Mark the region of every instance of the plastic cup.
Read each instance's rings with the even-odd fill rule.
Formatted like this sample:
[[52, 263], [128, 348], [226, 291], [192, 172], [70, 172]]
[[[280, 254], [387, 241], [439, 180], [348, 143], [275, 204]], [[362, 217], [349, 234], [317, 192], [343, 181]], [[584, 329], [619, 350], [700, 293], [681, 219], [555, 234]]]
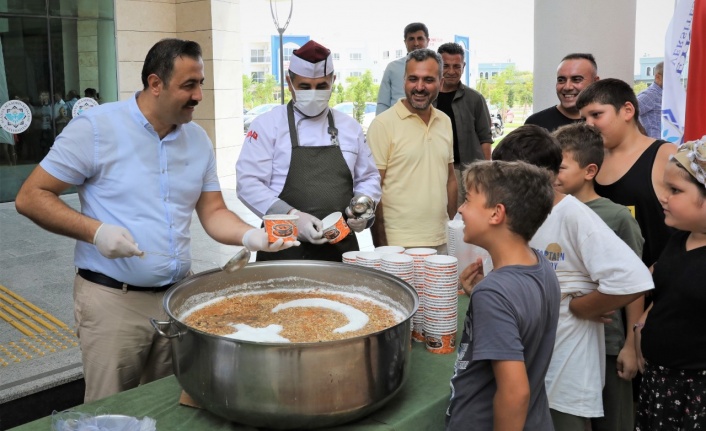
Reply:
[[405, 249], [404, 247], [400, 246], [378, 246], [380, 247], [376, 247], [374, 251], [380, 253], [384, 255], [389, 254], [399, 254], [404, 253]]
[[425, 334], [425, 342], [427, 351], [438, 354], [444, 354], [455, 353], [455, 348], [456, 334], [455, 332], [452, 334], [442, 335], [430, 334], [432, 333]]
[[357, 254], [360, 253], [357, 251], [349, 251], [342, 254], [342, 261], [343, 263], [354, 264], [356, 263]]
[[271, 244], [281, 239], [287, 242], [297, 241], [298, 231], [296, 223], [299, 218], [299, 215], [278, 214], [264, 215], [263, 218], [264, 226], [268, 236], [268, 242]]
[[323, 236], [327, 239], [330, 244], [335, 244], [346, 238], [351, 232], [343, 217], [341, 212], [334, 212], [325, 217], [322, 221], [323, 227]]

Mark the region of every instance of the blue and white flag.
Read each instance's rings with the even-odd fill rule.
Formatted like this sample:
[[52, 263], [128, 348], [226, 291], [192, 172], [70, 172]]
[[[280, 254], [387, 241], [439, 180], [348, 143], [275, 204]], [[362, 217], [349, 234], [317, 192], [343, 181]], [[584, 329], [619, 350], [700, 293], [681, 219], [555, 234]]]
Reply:
[[662, 122], [662, 138], [668, 142], [681, 143], [684, 130], [686, 97], [686, 92], [681, 81], [691, 41], [691, 31], [694, 14], [694, 0], [678, 0], [672, 19], [666, 34], [665, 43], [665, 53], [663, 77]]

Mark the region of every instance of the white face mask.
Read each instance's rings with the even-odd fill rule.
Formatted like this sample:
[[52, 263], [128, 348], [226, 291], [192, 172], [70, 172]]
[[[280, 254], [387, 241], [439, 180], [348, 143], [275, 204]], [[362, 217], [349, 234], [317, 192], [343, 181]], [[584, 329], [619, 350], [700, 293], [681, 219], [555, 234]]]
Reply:
[[295, 98], [294, 107], [303, 114], [308, 117], [312, 117], [320, 115], [328, 106], [331, 95], [331, 89], [325, 90], [320, 90], [317, 89], [313, 90], [295, 90]]

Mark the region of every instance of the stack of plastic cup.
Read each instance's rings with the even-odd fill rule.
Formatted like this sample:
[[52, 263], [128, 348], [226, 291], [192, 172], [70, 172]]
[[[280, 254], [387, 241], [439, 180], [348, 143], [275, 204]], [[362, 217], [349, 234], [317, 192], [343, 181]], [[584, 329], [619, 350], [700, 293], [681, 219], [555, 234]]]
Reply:
[[345, 263], [352, 264], [356, 264], [357, 255], [360, 251], [347, 251], [349, 252], [344, 252], [342, 255], [342, 262]]
[[412, 285], [418, 293], [420, 303], [419, 307], [412, 320], [412, 340], [420, 342], [425, 342], [423, 329], [424, 315], [424, 300], [425, 278], [425, 270], [424, 259], [429, 256], [437, 254], [437, 250], [430, 248], [412, 248], [406, 250], [405, 254], [410, 255], [413, 259], [414, 277]]
[[382, 257], [380, 269], [393, 275], [403, 280], [411, 285], [414, 281], [414, 273], [413, 258], [409, 255], [398, 253], [400, 254], [387, 254]]
[[401, 246], [378, 246], [380, 247], [376, 247], [374, 251], [383, 255], [392, 254], [398, 254], [403, 253], [405, 252], [405, 248]]
[[358, 252], [356, 259], [356, 264], [361, 266], [373, 268], [380, 269], [381, 265], [381, 261], [382, 255], [376, 252]]
[[458, 280], [458, 259], [452, 256], [440, 255], [434, 255], [425, 257], [424, 325], [423, 326], [427, 350], [434, 353], [447, 354], [455, 351], [455, 345], [457, 329], [458, 307], [458, 296], [457, 292]]

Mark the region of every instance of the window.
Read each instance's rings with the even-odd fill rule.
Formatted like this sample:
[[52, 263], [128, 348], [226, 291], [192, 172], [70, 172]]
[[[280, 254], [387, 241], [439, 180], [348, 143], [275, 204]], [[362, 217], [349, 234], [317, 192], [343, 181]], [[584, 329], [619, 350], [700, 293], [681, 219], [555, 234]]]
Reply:
[[264, 63], [268, 60], [265, 56], [265, 50], [263, 49], [251, 49], [251, 60], [250, 58], [251, 63]]
[[359, 71], [352, 71], [354, 72], [350, 72], [349, 76], [352, 77], [358, 77], [362, 76], [362, 73]]
[[396, 58], [400, 58], [404, 55], [402, 50], [400, 49], [401, 50], [396, 50], [395, 53]]
[[256, 71], [251, 73], [251, 77], [253, 82], [257, 83], [261, 83], [265, 82], [265, 72], [261, 71]]
[[333, 60], [340, 60], [340, 54], [338, 53], [333, 53]]
[[349, 58], [352, 61], [358, 61], [362, 60], [362, 54], [358, 52], [352, 52], [354, 53], [350, 53]]
[[[90, 89], [96, 89], [100, 103], [118, 101], [117, 64], [113, 0], [82, 1], [78, 0], [25, 0], [21, 1], [0, 1], [0, 98], [0, 105], [10, 99], [20, 99], [29, 106], [35, 119], [27, 130], [13, 137], [0, 132], [0, 177], [5, 178], [5, 169], [16, 180], [0, 186], [0, 203], [14, 200], [19, 187], [32, 169], [48, 152], [54, 140], [71, 118], [71, 106]], [[12, 150], [5, 156], [4, 143]], [[15, 165], [25, 165], [18, 170]]]
[[646, 70], [646, 76], [651, 76], [652, 69], [650, 68], [652, 67], [647, 67]]
[[290, 48], [284, 47], [283, 50], [283, 60], [286, 61], [290, 61], [293, 53], [294, 48]]
[[389, 59], [390, 55], [390, 51], [388, 50], [384, 51], [383, 51], [382, 55], [382, 59], [385, 60]]

